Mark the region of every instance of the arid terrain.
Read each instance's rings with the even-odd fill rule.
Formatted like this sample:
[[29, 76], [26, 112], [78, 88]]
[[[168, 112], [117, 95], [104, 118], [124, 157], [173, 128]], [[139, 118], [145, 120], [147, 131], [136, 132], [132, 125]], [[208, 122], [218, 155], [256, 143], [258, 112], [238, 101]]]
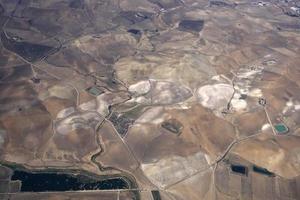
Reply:
[[[295, 200], [300, 199], [300, 2], [296, 0], [147, 0], [0, 0], [0, 172], [0, 199], [7, 200], [97, 200]], [[36, 173], [66, 174], [83, 182], [78, 188], [69, 183], [58, 185], [59, 190], [40, 186], [52, 180], [41, 181]], [[26, 185], [26, 179], [16, 178], [19, 169], [32, 174], [33, 179]], [[96, 185], [89, 180], [97, 180], [101, 186]]]

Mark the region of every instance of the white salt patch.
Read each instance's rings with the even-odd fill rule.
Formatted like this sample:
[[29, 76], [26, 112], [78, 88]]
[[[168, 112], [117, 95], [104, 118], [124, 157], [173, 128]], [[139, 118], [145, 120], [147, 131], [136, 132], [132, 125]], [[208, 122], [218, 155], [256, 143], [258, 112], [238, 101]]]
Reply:
[[237, 90], [238, 90], [242, 89], [237, 85], [236, 85], [233, 87]]
[[227, 104], [231, 98], [233, 94], [234, 90], [232, 86], [233, 85], [225, 84], [217, 84], [213, 85], [206, 85], [199, 88], [197, 92], [198, 99], [199, 99], [201, 104], [205, 107], [212, 109], [221, 109], [227, 106]]
[[294, 105], [292, 101], [290, 99], [287, 103], [286, 101], [286, 106], [290, 107]]
[[268, 54], [263, 57], [268, 58], [272, 56], [271, 54]]
[[247, 108], [247, 102], [245, 100], [241, 99], [232, 99], [231, 104], [233, 108], [237, 111], [239, 111], [243, 110]]
[[96, 101], [95, 100], [91, 100], [91, 101], [86, 102], [79, 105], [79, 108], [83, 110], [96, 110], [97, 108]]
[[202, 152], [200, 152], [184, 157], [171, 155], [163, 158], [153, 163], [141, 164], [141, 167], [144, 173], [149, 179], [153, 183], [158, 186], [162, 188], [175, 183], [185, 178], [194, 174], [195, 173], [208, 167], [207, 162], [205, 156]]
[[268, 5], [267, 2], [260, 1], [260, 3], [259, 1], [257, 5], [260, 6], [264, 6]]
[[294, 105], [295, 104], [291, 101], [293, 100], [290, 100], [286, 102], [286, 105], [283, 109], [282, 113], [284, 114], [290, 110], [290, 108], [291, 110]]
[[149, 123], [158, 124], [164, 121], [164, 118], [162, 112], [163, 112], [163, 108], [161, 107], [154, 107], [148, 110], [141, 116], [136, 120], [136, 123]]
[[240, 78], [247, 78], [253, 76], [259, 72], [259, 71], [254, 70], [252, 71], [248, 71], [239, 73], [236, 75]]
[[75, 112], [75, 111], [74, 107], [68, 107], [70, 108], [66, 108], [62, 110], [57, 114], [57, 118], [64, 118]]
[[109, 109], [108, 111], [109, 104], [105, 98], [107, 97], [103, 94], [104, 95], [100, 95], [96, 97], [97, 110], [95, 110], [103, 116], [107, 116], [109, 113]]
[[216, 75], [211, 78], [212, 80], [221, 81], [221, 79], [220, 75]]
[[66, 135], [71, 131], [73, 130], [72, 127], [71, 128], [69, 124], [60, 124], [60, 125], [56, 127], [56, 130], [59, 134]]
[[145, 103], [149, 103], [151, 101], [142, 96], [139, 97], [135, 98], [134, 97], [134, 101], [141, 104]]
[[179, 103], [184, 101], [192, 96], [192, 94], [189, 89], [181, 85], [176, 84], [172, 82], [158, 81], [157, 81], [152, 88], [152, 103], [155, 104], [172, 104]]
[[65, 135], [70, 133], [72, 131], [81, 128], [87, 129], [88, 128], [96, 128], [94, 127], [101, 119], [101, 117], [97, 114], [94, 112], [88, 112], [84, 113], [81, 113], [83, 114], [78, 113], [63, 120], [59, 122], [58, 123], [56, 126], [56, 131], [60, 134]]
[[268, 122], [267, 124], [264, 124], [261, 129], [263, 131], [267, 130], [267, 129], [271, 128], [271, 126]]
[[262, 97], [263, 96], [262, 93], [261, 89], [257, 88], [253, 89], [249, 92], [249, 94], [248, 95], [252, 97]]
[[204, 156], [208, 164], [212, 164], [213, 163], [209, 155], [205, 154], [204, 155]]
[[179, 105], [181, 109], [190, 109], [192, 107], [189, 105], [185, 104], [181, 104]]
[[240, 88], [240, 92], [243, 94], [248, 94], [249, 92], [250, 91], [246, 88], [242, 88], [241, 90]]
[[174, 94], [173, 96], [172, 91], [168, 90], [162, 90], [153, 101], [154, 104], [159, 104], [159, 103], [163, 104], [167, 104], [172, 102]]
[[128, 92], [134, 93], [140, 95], [141, 95], [145, 94], [149, 92], [151, 88], [151, 85], [149, 81], [141, 81], [137, 83], [129, 86], [128, 90], [130, 91]]
[[292, 6], [294, 7], [290, 7], [290, 9], [296, 12], [299, 12], [300, 10], [300, 8], [296, 7]]
[[296, 105], [294, 106], [295, 110], [300, 110], [300, 105]]
[[236, 98], [237, 99], [241, 97], [241, 94], [237, 93], [235, 93], [233, 97], [234, 98]]

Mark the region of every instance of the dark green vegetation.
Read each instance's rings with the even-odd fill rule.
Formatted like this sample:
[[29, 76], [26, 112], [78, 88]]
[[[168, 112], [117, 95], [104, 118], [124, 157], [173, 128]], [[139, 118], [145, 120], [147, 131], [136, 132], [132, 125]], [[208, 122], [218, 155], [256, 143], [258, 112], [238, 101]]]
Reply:
[[129, 29], [128, 32], [133, 34], [136, 35], [141, 34], [141, 31], [136, 29]]
[[223, 1], [210, 1], [210, 6], [215, 7], [229, 7], [230, 8], [236, 6], [235, 2], [234, 4], [230, 4]]
[[94, 96], [98, 96], [103, 93], [105, 93], [101, 90], [102, 89], [96, 86], [93, 86], [86, 89], [86, 91], [92, 95]]
[[110, 117], [109, 119], [113, 124], [120, 135], [123, 136], [125, 135], [130, 125], [133, 124], [134, 120], [128, 117], [123, 114], [113, 112]]
[[159, 6], [160, 8], [167, 9], [173, 8], [178, 6], [182, 5], [182, 1], [178, 0], [149, 0], [149, 2], [153, 3]]
[[248, 168], [244, 166], [240, 165], [231, 165], [231, 168], [232, 172], [238, 173], [239, 174], [246, 175], [247, 177], [248, 172]]
[[29, 61], [35, 61], [42, 58], [47, 55], [48, 55], [50, 51], [54, 49], [54, 48], [49, 46], [43, 45], [20, 41], [16, 41], [12, 39], [8, 38], [4, 32], [2, 32], [1, 35], [1, 41], [5, 48], [11, 51], [16, 53], [25, 59]]
[[253, 167], [253, 171], [257, 173], [258, 173], [269, 176], [275, 176], [275, 174], [271, 172], [264, 168], [256, 166], [255, 164]]
[[158, 190], [153, 190], [151, 191], [153, 199], [154, 200], [161, 200], [160, 194]]
[[186, 31], [196, 32], [200, 32], [203, 28], [204, 24], [204, 21], [202, 20], [182, 20], [179, 24], [179, 30]]
[[34, 173], [23, 171], [15, 171], [11, 179], [14, 180], [20, 180], [22, 184], [21, 185], [21, 191], [26, 192], [34, 192], [57, 191], [68, 191], [73, 190], [71, 191], [82, 190], [102, 190], [123, 189], [128, 189], [129, 187], [126, 181], [121, 178], [115, 178], [104, 180], [98, 181], [90, 179], [87, 177], [80, 176], [78, 177], [69, 174], [53, 173], [44, 172]]

